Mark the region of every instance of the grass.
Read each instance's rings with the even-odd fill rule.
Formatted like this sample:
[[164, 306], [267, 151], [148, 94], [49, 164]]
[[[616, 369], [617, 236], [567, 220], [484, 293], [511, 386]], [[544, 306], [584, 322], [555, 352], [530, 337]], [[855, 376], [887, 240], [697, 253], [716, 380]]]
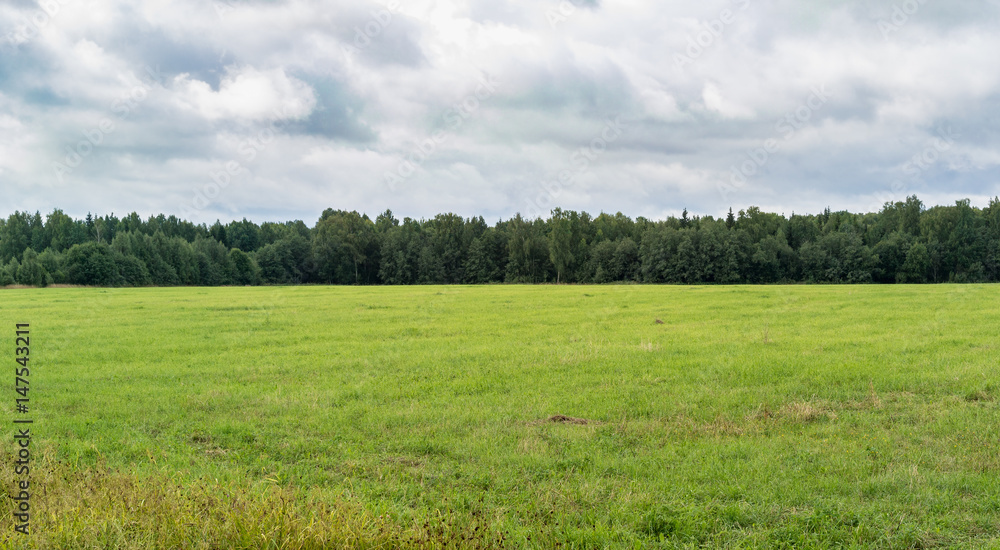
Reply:
[[[33, 535], [13, 534], [11, 498], [0, 501], [0, 546], [7, 548], [715, 548], [1000, 548], [1000, 343], [1000, 297], [995, 286], [931, 286], [655, 287], [648, 286], [330, 287], [115, 289], [21, 289], [0, 291], [0, 329], [13, 333], [14, 322], [32, 323]], [[0, 450], [2, 487], [13, 491], [13, 433]], [[5, 385], [4, 418], [13, 418], [14, 389]]]

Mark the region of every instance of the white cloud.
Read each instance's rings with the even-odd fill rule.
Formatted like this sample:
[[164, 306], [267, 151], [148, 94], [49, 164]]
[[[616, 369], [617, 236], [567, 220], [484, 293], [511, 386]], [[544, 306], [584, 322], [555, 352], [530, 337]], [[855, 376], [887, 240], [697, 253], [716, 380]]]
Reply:
[[702, 98], [707, 109], [718, 113], [727, 118], [750, 118], [755, 114], [752, 110], [724, 96], [716, 84], [709, 82], [704, 85], [702, 94]]
[[213, 91], [208, 83], [193, 79], [187, 74], [176, 76], [173, 85], [176, 92], [175, 100], [181, 107], [195, 112], [208, 120], [235, 119], [244, 121], [297, 119], [307, 116], [316, 105], [316, 97], [311, 87], [304, 82], [288, 75], [281, 68], [262, 71], [249, 67], [229, 68], [217, 92]]

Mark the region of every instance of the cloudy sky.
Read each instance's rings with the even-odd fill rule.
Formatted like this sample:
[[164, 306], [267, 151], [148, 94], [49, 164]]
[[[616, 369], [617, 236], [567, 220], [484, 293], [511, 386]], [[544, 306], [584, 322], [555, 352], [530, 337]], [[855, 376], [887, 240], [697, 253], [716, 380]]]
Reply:
[[837, 210], [868, 211], [915, 193], [931, 206], [966, 198], [983, 207], [1000, 188], [1000, 0], [870, 0], [866, 1], [716, 0], [693, 2], [654, 0], [416, 0], [377, 2], [346, 0], [5, 0], [0, 6], [0, 198], [2, 212], [62, 209], [74, 216], [97, 213], [175, 214], [200, 223], [247, 217], [256, 221], [302, 219], [311, 225], [326, 207], [422, 218], [446, 211], [495, 221], [518, 212], [544, 216], [553, 207], [661, 218], [687, 210], [714, 217], [752, 205], [787, 214]]

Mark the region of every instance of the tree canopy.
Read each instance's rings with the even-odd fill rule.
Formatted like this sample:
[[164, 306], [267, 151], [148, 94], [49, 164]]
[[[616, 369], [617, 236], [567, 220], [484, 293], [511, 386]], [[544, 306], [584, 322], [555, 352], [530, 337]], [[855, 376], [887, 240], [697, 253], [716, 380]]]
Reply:
[[612, 283], [617, 282], [695, 284], [774, 283], [881, 283], [991, 282], [1000, 280], [1000, 200], [994, 199], [984, 208], [973, 207], [967, 199], [948, 206], [925, 207], [915, 195], [871, 213], [830, 212], [788, 217], [752, 206], [718, 219], [688, 213], [658, 221], [605, 213], [597, 215], [555, 208], [548, 219], [528, 219], [521, 215], [489, 225], [482, 217], [465, 218], [449, 212], [425, 220], [397, 219], [389, 209], [373, 219], [355, 211], [326, 209], [312, 228], [301, 220], [257, 224], [246, 219], [202, 225], [160, 214], [144, 220], [134, 212], [120, 219], [113, 214], [76, 220], [57, 209], [46, 216], [17, 211], [0, 221], [0, 285], [17, 284], [39, 286], [56, 283], [103, 286], [304, 284], [362, 284]]

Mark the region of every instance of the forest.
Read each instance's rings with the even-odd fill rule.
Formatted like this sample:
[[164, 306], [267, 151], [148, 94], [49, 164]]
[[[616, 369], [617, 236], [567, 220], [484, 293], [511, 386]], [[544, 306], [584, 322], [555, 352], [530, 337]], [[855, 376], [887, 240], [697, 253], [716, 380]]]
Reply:
[[549, 219], [515, 217], [490, 225], [481, 217], [465, 218], [448, 212], [429, 219], [398, 219], [388, 210], [373, 219], [355, 211], [326, 209], [312, 228], [302, 221], [255, 223], [246, 219], [207, 226], [160, 214], [144, 220], [134, 212], [124, 217], [88, 215], [80, 221], [57, 209], [46, 216], [17, 211], [0, 221], [0, 286], [65, 284], [101, 286], [196, 286], [305, 284], [373, 285], [525, 283], [609, 283], [620, 282], [690, 284], [994, 282], [1000, 279], [1000, 200], [994, 198], [985, 209], [971, 206], [967, 199], [950, 206], [927, 207], [914, 195], [903, 201], [885, 204], [878, 213], [823, 212], [819, 214], [786, 216], [750, 207], [722, 218], [683, 215], [660, 220], [552, 209]]

